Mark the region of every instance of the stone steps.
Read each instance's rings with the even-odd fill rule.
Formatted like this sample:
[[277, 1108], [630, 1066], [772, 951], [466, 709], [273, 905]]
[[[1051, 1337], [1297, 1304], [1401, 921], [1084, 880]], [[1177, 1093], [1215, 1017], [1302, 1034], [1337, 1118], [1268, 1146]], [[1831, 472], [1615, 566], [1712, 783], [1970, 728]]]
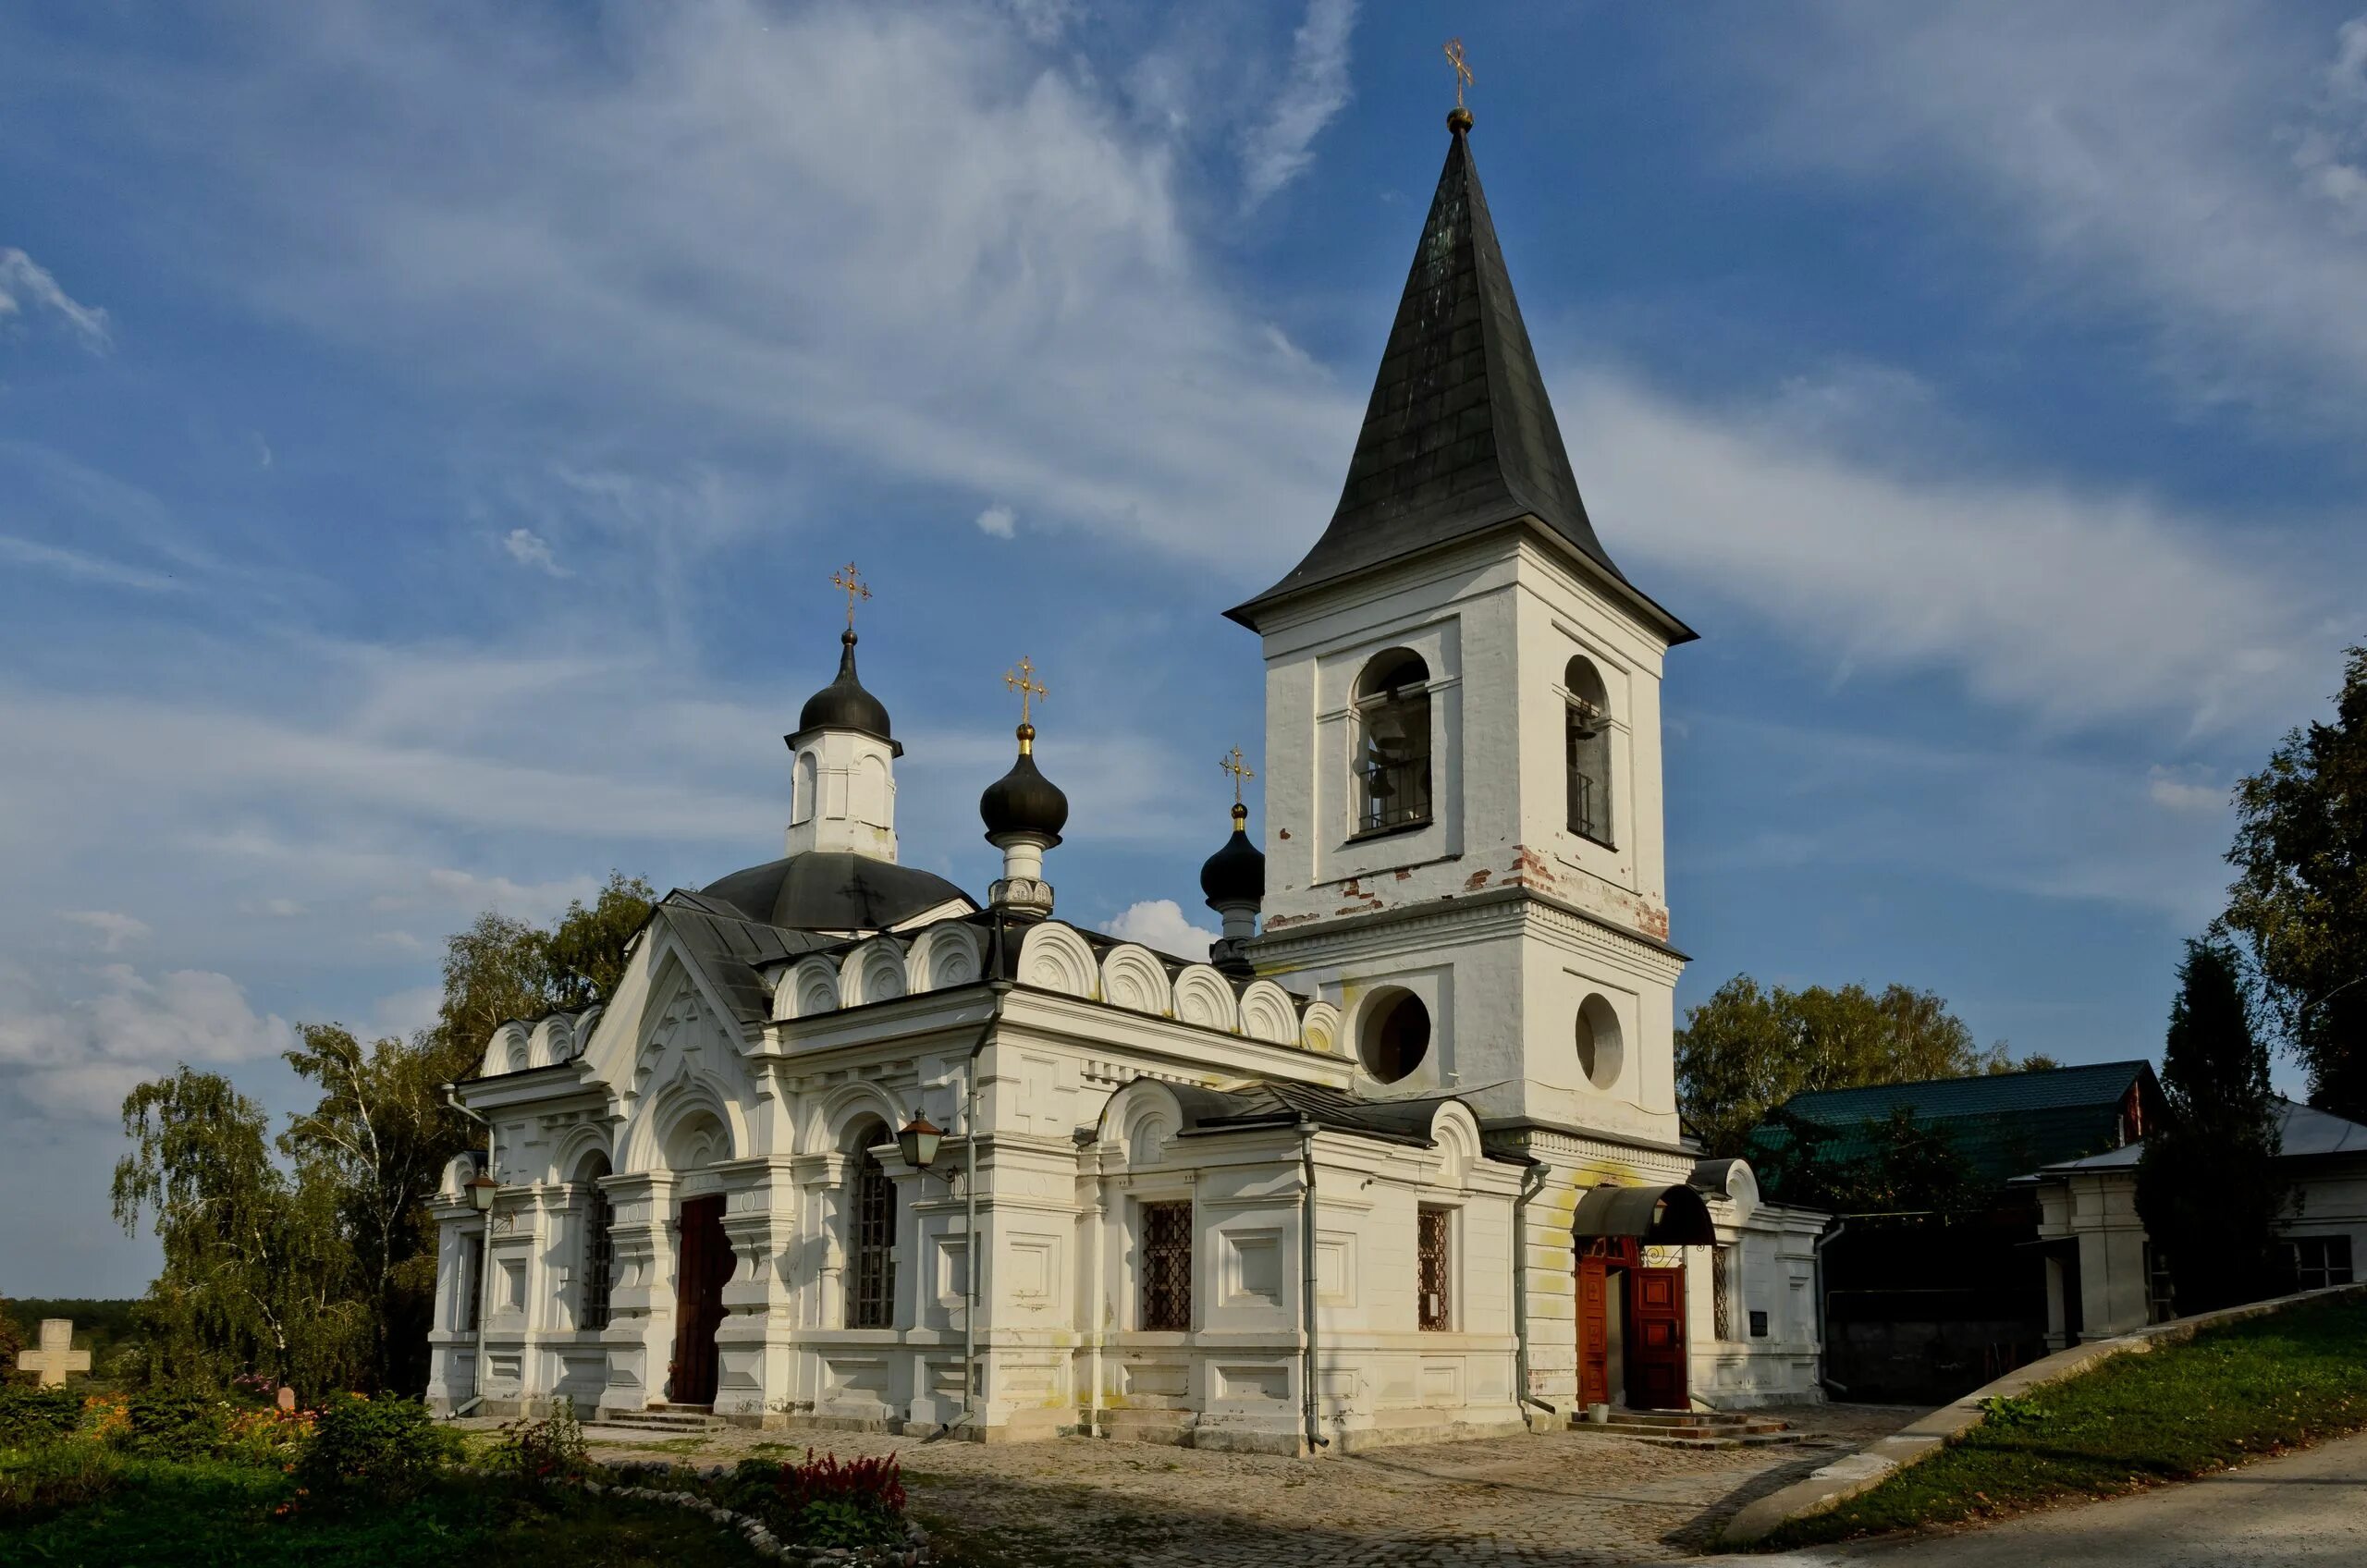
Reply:
[[1574, 1417], [1571, 1430], [1662, 1447], [1696, 1450], [1717, 1450], [1792, 1444], [1803, 1441], [1803, 1436], [1780, 1420], [1743, 1414], [1613, 1410], [1607, 1421], [1599, 1423]]
[[698, 1436], [722, 1430], [726, 1425], [713, 1415], [711, 1405], [656, 1404], [637, 1412], [607, 1413], [597, 1416], [591, 1426], [659, 1434], [670, 1437]]

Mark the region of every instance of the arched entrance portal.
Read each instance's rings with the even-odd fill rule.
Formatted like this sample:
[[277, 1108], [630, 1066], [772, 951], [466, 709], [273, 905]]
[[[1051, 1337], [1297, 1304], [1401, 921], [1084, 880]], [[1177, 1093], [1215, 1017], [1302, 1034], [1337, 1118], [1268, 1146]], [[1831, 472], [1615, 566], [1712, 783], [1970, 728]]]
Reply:
[[[675, 1336], [665, 1396], [674, 1404], [709, 1406], [715, 1399], [720, 1367], [716, 1333], [725, 1316], [721, 1292], [735, 1272], [735, 1256], [723, 1224], [727, 1199], [713, 1191], [681, 1201], [676, 1227], [676, 1287]], [[730, 1154], [729, 1134], [712, 1112], [691, 1115], [673, 1130], [667, 1142], [668, 1163], [679, 1172], [694, 1173]]]
[[1682, 1263], [1670, 1266], [1651, 1260], [1664, 1249], [1714, 1243], [1714, 1229], [1701, 1195], [1684, 1185], [1663, 1188], [1601, 1185], [1582, 1195], [1574, 1217], [1580, 1403], [1622, 1403], [1637, 1409], [1683, 1410], [1690, 1407], [1685, 1322], [1685, 1271]]

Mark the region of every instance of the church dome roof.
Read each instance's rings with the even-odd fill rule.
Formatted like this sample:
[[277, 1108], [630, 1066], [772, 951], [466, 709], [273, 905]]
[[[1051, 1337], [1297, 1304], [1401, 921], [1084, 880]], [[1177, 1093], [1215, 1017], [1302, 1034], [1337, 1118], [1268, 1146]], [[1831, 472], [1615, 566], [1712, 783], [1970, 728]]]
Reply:
[[959, 887], [936, 874], [849, 851], [816, 851], [735, 872], [701, 888], [703, 897], [728, 904], [752, 921], [790, 929], [855, 931], [888, 929], [938, 906], [957, 901], [973, 909], [976, 906]]
[[1247, 809], [1237, 803], [1233, 808], [1233, 834], [1226, 843], [1204, 863], [1199, 878], [1206, 900], [1213, 909], [1226, 904], [1260, 903], [1265, 890], [1265, 856], [1249, 839], [1245, 830]]
[[1018, 730], [1020, 752], [1011, 770], [986, 789], [981, 797], [980, 813], [990, 842], [1000, 836], [1024, 833], [1042, 836], [1049, 845], [1058, 843], [1070, 809], [1065, 794], [1040, 773], [1031, 753], [1035, 731], [1032, 724], [1022, 723]]
[[883, 704], [864, 687], [857, 677], [854, 655], [856, 635], [851, 628], [841, 634], [842, 655], [835, 680], [808, 699], [800, 713], [798, 734], [827, 729], [853, 730], [893, 744], [889, 717]]

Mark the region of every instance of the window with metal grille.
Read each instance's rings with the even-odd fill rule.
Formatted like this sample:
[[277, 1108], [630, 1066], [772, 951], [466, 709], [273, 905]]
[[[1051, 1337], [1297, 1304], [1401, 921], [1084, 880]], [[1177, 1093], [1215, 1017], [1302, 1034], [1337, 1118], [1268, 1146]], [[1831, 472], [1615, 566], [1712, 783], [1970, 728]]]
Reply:
[[1441, 1207], [1422, 1207], [1418, 1212], [1417, 1259], [1418, 1326], [1422, 1330], [1445, 1331], [1453, 1328], [1452, 1258], [1452, 1210]]
[[[589, 1191], [584, 1202], [585, 1223], [583, 1275], [580, 1328], [588, 1330], [603, 1329], [609, 1325], [615, 1256], [613, 1231], [616, 1210], [607, 1194], [596, 1185], [596, 1175], [586, 1176]], [[604, 1163], [596, 1174], [607, 1173]]]
[[1429, 674], [1422, 658], [1403, 649], [1379, 655], [1359, 676], [1356, 688], [1356, 813], [1354, 832], [1371, 833], [1426, 824], [1431, 819], [1429, 701], [1427, 689]]
[[1154, 1331], [1189, 1331], [1192, 1326], [1192, 1285], [1193, 1206], [1189, 1201], [1148, 1203], [1141, 1205], [1141, 1295], [1138, 1328]]
[[1735, 1292], [1732, 1247], [1720, 1245], [1712, 1247], [1711, 1255], [1713, 1317], [1713, 1336], [1716, 1341], [1725, 1341], [1736, 1339], [1733, 1329], [1733, 1299]]
[[850, 1245], [851, 1254], [847, 1302], [847, 1327], [856, 1329], [881, 1329], [893, 1327], [896, 1214], [894, 1184], [877, 1159], [866, 1149], [862, 1156], [854, 1184]]
[[2299, 1289], [2312, 1290], [2354, 1282], [2351, 1239], [2348, 1235], [2298, 1238], [2290, 1242]]
[[1565, 719], [1567, 793], [1567, 826], [1570, 831], [1607, 846], [1613, 843], [1611, 773], [1612, 767], [1611, 733], [1607, 693], [1602, 679], [1589, 660], [1573, 657], [1564, 672], [1568, 697]]
[[2177, 1316], [2175, 1305], [2175, 1289], [2165, 1252], [2149, 1242], [2145, 1245], [2144, 1254], [2148, 1295], [2148, 1323], [2166, 1323]]
[[473, 1332], [480, 1328], [484, 1288], [485, 1243], [482, 1237], [471, 1238], [465, 1279], [467, 1297], [463, 1311], [463, 1320], [460, 1326], [463, 1331]]

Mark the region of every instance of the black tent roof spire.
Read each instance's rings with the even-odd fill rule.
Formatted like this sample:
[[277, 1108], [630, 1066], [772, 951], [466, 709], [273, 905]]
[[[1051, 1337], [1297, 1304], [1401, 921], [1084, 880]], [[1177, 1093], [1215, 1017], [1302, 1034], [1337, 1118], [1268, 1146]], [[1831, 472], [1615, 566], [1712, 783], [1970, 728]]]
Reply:
[[1608, 588], [1674, 643], [1692, 639], [1692, 631], [1628, 583], [1597, 536], [1580, 494], [1516, 300], [1468, 142], [1473, 116], [1459, 104], [1448, 116], [1450, 144], [1334, 515], [1313, 548], [1282, 581], [1227, 614], [1254, 630], [1279, 602], [1406, 557], [1534, 517], [1548, 535], [1583, 558]]

